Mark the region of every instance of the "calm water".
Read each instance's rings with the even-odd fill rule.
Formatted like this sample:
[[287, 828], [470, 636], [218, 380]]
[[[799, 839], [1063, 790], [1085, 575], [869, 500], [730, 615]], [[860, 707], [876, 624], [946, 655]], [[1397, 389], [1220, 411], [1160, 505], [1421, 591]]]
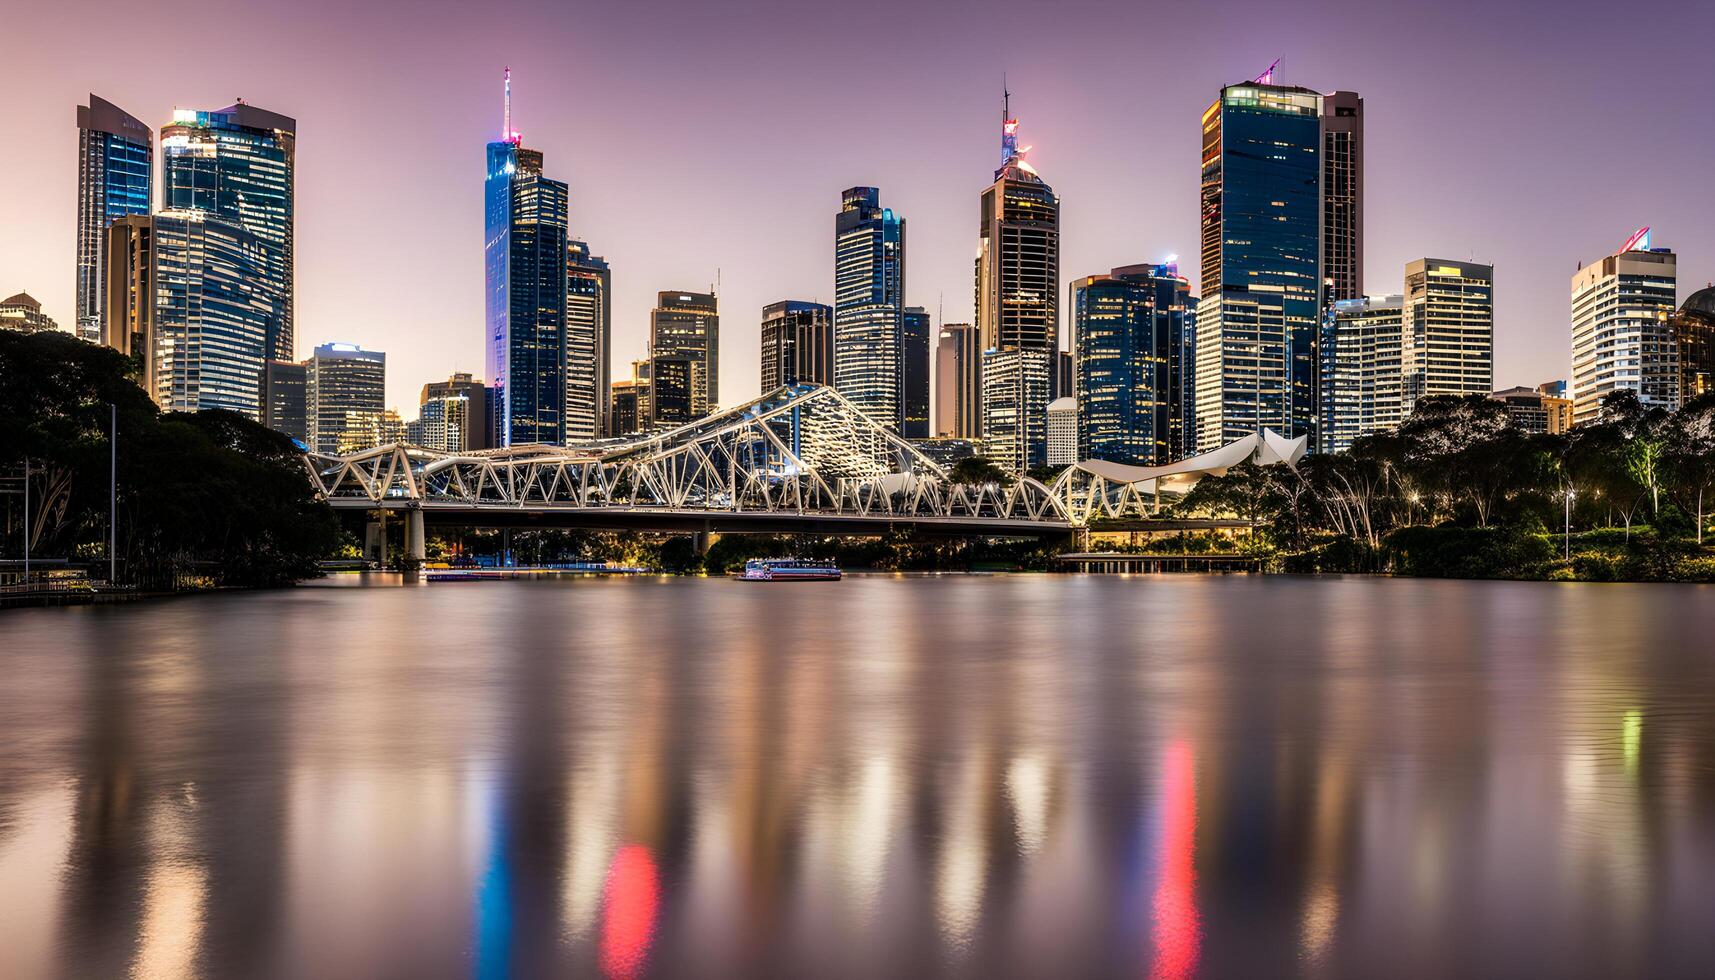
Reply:
[[994, 976], [1715, 976], [1715, 588], [1267, 578], [1022, 577], [852, 578], [833, 585], [662, 579], [312, 588], [114, 607], [0, 613], [0, 977]]

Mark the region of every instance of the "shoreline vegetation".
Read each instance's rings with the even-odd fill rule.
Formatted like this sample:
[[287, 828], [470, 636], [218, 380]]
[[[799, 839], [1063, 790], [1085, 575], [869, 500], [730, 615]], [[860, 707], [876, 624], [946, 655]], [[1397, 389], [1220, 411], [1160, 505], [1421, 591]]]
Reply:
[[[796, 535], [722, 535], [701, 555], [690, 536], [641, 532], [432, 530], [427, 542], [429, 562], [497, 556], [509, 547], [514, 565], [591, 561], [676, 574], [726, 574], [749, 558], [788, 555], [830, 560], [855, 571], [1039, 571], [1053, 569], [1055, 555], [1077, 551], [1170, 558], [1194, 555], [1245, 557], [1265, 572], [1386, 574], [1404, 576], [1574, 581], [1715, 582], [1715, 552], [1707, 538], [1715, 496], [1715, 395], [1702, 395], [1674, 413], [1644, 406], [1628, 391], [1608, 399], [1598, 419], [1560, 435], [1529, 435], [1511, 425], [1503, 405], [1484, 396], [1425, 398], [1399, 431], [1361, 438], [1345, 453], [1309, 455], [1295, 467], [1242, 465], [1200, 483], [1159, 515], [1175, 524], [1098, 522], [1063, 541], [938, 538], [910, 531], [863, 539]], [[137, 365], [117, 352], [62, 334], [0, 332], [0, 475], [6, 479], [2, 557], [12, 579], [26, 532], [35, 558], [107, 577], [111, 418], [117, 422], [118, 583], [105, 596], [281, 586], [321, 575], [324, 561], [359, 558], [358, 533], [312, 494], [291, 440], [233, 412], [161, 413], [136, 383]], [[1008, 478], [985, 459], [971, 459], [952, 469], [956, 482], [989, 482]], [[1236, 518], [1250, 527], [1182, 531], [1186, 521]], [[32, 507], [26, 528], [21, 501], [26, 462]], [[1050, 481], [1057, 471], [1044, 469], [1030, 474]]]

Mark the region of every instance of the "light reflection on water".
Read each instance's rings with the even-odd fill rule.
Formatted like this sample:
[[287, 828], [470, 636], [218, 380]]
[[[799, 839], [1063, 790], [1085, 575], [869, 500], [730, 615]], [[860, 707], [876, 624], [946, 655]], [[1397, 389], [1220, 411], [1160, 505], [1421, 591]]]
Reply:
[[1715, 590], [1688, 587], [1182, 577], [1024, 577], [852, 578], [837, 584], [762, 586], [715, 580], [605, 580], [384, 588], [316, 587], [121, 607], [10, 612], [0, 626], [0, 977], [798, 976], [1715, 975], [1707, 915], [1715, 900]]

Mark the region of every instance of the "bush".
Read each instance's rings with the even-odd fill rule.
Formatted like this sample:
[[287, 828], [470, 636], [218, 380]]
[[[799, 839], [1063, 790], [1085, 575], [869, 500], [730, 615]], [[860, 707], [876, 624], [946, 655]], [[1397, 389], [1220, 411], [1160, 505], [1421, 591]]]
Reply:
[[1384, 551], [1395, 571], [1406, 575], [1454, 578], [1526, 578], [1542, 576], [1556, 555], [1549, 537], [1533, 527], [1513, 526], [1482, 528], [1441, 525], [1433, 527], [1409, 527], [1396, 530], [1384, 540]]

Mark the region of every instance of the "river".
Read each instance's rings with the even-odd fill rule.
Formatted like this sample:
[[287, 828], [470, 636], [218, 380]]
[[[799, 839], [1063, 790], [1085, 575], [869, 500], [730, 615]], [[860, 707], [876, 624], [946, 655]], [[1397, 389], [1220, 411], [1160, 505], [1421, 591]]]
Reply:
[[1349, 578], [1017, 576], [851, 577], [840, 583], [769, 584], [671, 577], [399, 585], [397, 579], [342, 577], [289, 590], [0, 613], [0, 977], [107, 977], [964, 976], [1715, 976], [1715, 588]]

